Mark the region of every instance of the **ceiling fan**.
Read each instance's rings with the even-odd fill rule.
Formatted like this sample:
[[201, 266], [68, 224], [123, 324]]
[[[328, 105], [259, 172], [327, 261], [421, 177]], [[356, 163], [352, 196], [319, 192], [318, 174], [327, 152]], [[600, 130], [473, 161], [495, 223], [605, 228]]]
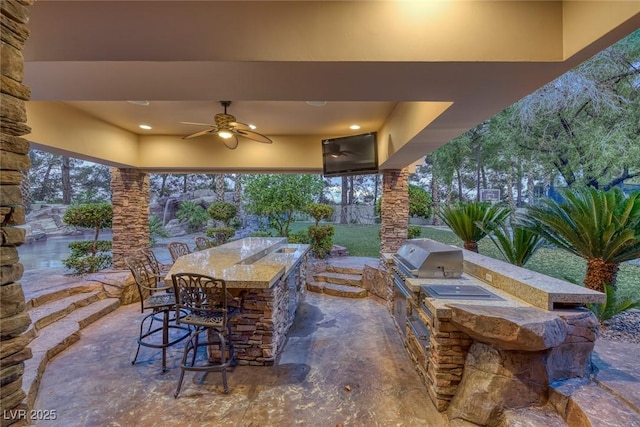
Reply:
[[210, 128], [183, 137], [183, 139], [188, 139], [210, 134], [215, 137], [220, 139], [228, 149], [236, 149], [238, 145], [238, 135], [262, 143], [272, 143], [272, 140], [266, 136], [251, 130], [248, 124], [237, 122], [235, 117], [231, 114], [227, 114], [227, 107], [231, 106], [231, 101], [219, 101], [224, 108], [224, 113], [219, 113], [214, 116], [215, 124], [211, 124], [191, 122], [179, 122], [185, 124], [203, 126], [207, 126]]
[[347, 156], [353, 154], [353, 152], [346, 150], [341, 150], [340, 144], [336, 142], [326, 142], [325, 147], [323, 151], [323, 155], [332, 157], [337, 158], [343, 156]]

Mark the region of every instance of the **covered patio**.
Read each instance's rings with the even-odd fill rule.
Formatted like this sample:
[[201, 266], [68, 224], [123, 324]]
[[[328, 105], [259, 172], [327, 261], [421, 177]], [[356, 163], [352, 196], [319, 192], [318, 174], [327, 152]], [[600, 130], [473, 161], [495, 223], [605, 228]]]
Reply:
[[[149, 239], [149, 173], [237, 173], [284, 172], [321, 173], [322, 167], [321, 139], [347, 134], [350, 123], [359, 122], [362, 132], [377, 132], [378, 169], [383, 176], [381, 252], [393, 253], [407, 236], [408, 215], [407, 176], [422, 157], [640, 27], [640, 3], [628, 1], [427, 1], [423, 2], [207, 1], [190, 2], [168, 1], [123, 2], [10, 0], [2, 2], [1, 186], [2, 242], [2, 297], [2, 318], [3, 364], [3, 408], [27, 408], [20, 387], [23, 361], [31, 356], [25, 331], [30, 326], [20, 282], [23, 273], [16, 247], [24, 241], [24, 232], [14, 226], [24, 223], [25, 212], [21, 193], [22, 173], [29, 168], [28, 149], [32, 147], [112, 166], [113, 240], [114, 266], [124, 268], [124, 257], [145, 247]], [[305, 370], [301, 356], [318, 357], [325, 349], [301, 338], [299, 353], [287, 355], [292, 366], [283, 383], [272, 382], [311, 415], [313, 405], [327, 398], [334, 417], [318, 415], [335, 424], [349, 420], [350, 403], [342, 407], [330, 399], [352, 399], [358, 388], [341, 380], [341, 371], [327, 377], [329, 386], [311, 400], [289, 383], [322, 373]], [[258, 123], [259, 131], [271, 137], [273, 145], [242, 141], [236, 151], [205, 138], [181, 139], [194, 130], [180, 121], [210, 122], [221, 100], [230, 100], [238, 119]], [[380, 396], [394, 400], [389, 413], [376, 412], [386, 423], [411, 425], [416, 410], [423, 411], [415, 419], [439, 419], [426, 408], [395, 401], [399, 395], [424, 393], [413, 386], [403, 389], [407, 372], [391, 369], [402, 361], [385, 362], [382, 352], [377, 359], [384, 374], [391, 372], [397, 381]], [[241, 374], [232, 381], [248, 394], [230, 395], [228, 404], [242, 407], [252, 395], [253, 385], [243, 389]], [[374, 324], [383, 331], [379, 350], [385, 346], [390, 323], [374, 314]], [[322, 337], [321, 318], [298, 328], [299, 334], [316, 324], [315, 337]], [[266, 413], [270, 420], [287, 421], [286, 414]], [[369, 425], [373, 416], [361, 411], [357, 415]], [[367, 375], [357, 363], [352, 377]], [[357, 319], [368, 332], [372, 330], [366, 319]], [[140, 130], [139, 124], [153, 123], [150, 131]], [[259, 404], [279, 402], [275, 394]], [[331, 317], [319, 301], [315, 309]], [[243, 424], [244, 415], [236, 414], [233, 422]], [[356, 406], [367, 408], [368, 394]], [[320, 101], [320, 108], [306, 101]], [[105, 390], [102, 402], [110, 401]]]

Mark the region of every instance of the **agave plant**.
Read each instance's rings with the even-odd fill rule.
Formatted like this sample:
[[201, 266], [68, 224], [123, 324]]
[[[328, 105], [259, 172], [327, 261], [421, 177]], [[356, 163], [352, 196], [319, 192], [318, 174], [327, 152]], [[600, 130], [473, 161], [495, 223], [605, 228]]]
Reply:
[[605, 283], [615, 288], [616, 278], [620, 263], [640, 257], [640, 193], [634, 193], [626, 197], [622, 191], [616, 188], [607, 191], [589, 188], [572, 190], [568, 189], [561, 192], [563, 202], [557, 202], [551, 199], [544, 199], [541, 204], [530, 208], [519, 220], [522, 225], [554, 245], [586, 259], [587, 263], [587, 271], [584, 281], [585, 286], [601, 292], [605, 291]]
[[535, 253], [544, 243], [544, 239], [539, 235], [521, 226], [515, 225], [509, 228], [505, 222], [496, 228], [492, 232], [487, 234], [489, 237], [507, 261], [512, 264], [519, 266], [524, 266]]
[[442, 220], [464, 243], [464, 248], [471, 251], [478, 252], [477, 242], [503, 223], [510, 215], [511, 211], [508, 207], [497, 204], [493, 205], [486, 202], [481, 202], [474, 201], [470, 202], [461, 202], [456, 204], [443, 206], [437, 214]]

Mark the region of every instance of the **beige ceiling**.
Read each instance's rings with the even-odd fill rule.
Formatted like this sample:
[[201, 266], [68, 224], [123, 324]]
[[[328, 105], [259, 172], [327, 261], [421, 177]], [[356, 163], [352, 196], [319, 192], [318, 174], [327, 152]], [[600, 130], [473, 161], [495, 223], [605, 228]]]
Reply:
[[[25, 49], [25, 83], [33, 90], [27, 113], [33, 146], [110, 164], [152, 171], [321, 171], [320, 139], [357, 133], [347, 127], [355, 122], [363, 127], [360, 131], [377, 131], [382, 169], [400, 168], [408, 165], [640, 27], [640, 1], [494, 1], [470, 0], [400, 1], [38, 1], [31, 7], [30, 38]], [[230, 151], [206, 137], [184, 140], [179, 137], [201, 129], [180, 121], [212, 123], [213, 115], [222, 111], [219, 100], [232, 100], [229, 110], [240, 121], [254, 124], [275, 141], [271, 146], [241, 140], [238, 150]], [[308, 106], [307, 100], [327, 101], [323, 107]], [[132, 105], [127, 100], [149, 100], [149, 106]], [[137, 128], [143, 123], [153, 126], [150, 132]]]

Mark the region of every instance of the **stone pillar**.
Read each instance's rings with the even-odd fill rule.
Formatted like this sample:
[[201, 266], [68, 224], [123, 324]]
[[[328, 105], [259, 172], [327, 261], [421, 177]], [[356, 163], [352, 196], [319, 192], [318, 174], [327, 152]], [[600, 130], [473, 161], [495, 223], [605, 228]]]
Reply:
[[6, 415], [2, 417], [2, 427], [20, 421], [25, 422], [26, 412], [25, 394], [22, 389], [22, 380], [25, 360], [31, 358], [31, 349], [26, 346], [34, 337], [34, 330], [29, 328], [31, 321], [26, 309], [24, 293], [19, 282], [24, 271], [19, 259], [17, 247], [25, 241], [25, 231], [14, 226], [25, 223], [25, 208], [21, 191], [22, 173], [30, 168], [30, 161], [28, 156], [29, 141], [20, 137], [31, 132], [27, 124], [25, 103], [30, 97], [30, 90], [22, 84], [24, 59], [21, 52], [29, 34], [27, 27], [30, 6], [34, 0], [2, 0], [0, 4], [1, 27], [0, 60], [0, 273], [0, 406]]
[[393, 253], [396, 252], [408, 235], [409, 211], [408, 180], [409, 174], [407, 168], [400, 170], [386, 170], [383, 174], [383, 184], [381, 208], [381, 252]]
[[140, 249], [147, 248], [150, 240], [149, 229], [149, 200], [150, 196], [148, 175], [135, 169], [127, 169], [111, 168], [111, 184], [113, 209], [112, 242], [113, 267], [117, 269], [126, 269], [124, 261], [127, 256], [136, 254]]

